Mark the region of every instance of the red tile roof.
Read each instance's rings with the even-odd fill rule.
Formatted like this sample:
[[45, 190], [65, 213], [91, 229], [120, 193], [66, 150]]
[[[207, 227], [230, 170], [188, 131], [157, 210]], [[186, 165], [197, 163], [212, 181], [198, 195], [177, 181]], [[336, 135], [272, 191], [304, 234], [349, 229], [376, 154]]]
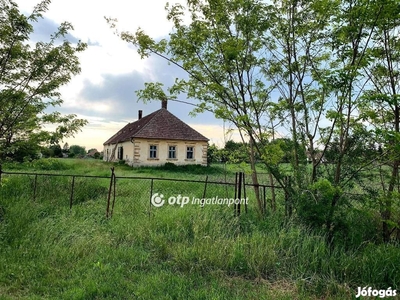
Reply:
[[95, 149], [91, 150], [91, 151], [87, 153], [87, 156], [93, 156], [97, 153], [98, 153], [100, 152], [96, 149]]
[[172, 114], [166, 108], [162, 108], [132, 123], [128, 124], [106, 141], [103, 145], [114, 144], [122, 142], [129, 141], [133, 138], [163, 139], [197, 141], [208, 141], [208, 139]]

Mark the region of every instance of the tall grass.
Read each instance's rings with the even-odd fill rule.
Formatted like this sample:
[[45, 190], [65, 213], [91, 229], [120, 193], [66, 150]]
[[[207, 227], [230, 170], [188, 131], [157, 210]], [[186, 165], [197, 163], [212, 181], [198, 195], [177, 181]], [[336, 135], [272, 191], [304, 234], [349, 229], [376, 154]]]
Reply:
[[[72, 178], [39, 178], [36, 202], [32, 196], [32, 177], [11, 175], [3, 177], [0, 193], [0, 202], [4, 212], [0, 224], [0, 299], [322, 299], [344, 299], [354, 297], [358, 286], [370, 286], [377, 289], [399, 289], [400, 275], [397, 268], [400, 263], [400, 251], [396, 245], [377, 245], [367, 243], [357, 248], [347, 249], [338, 247], [332, 250], [327, 246], [324, 236], [292, 221], [282, 222], [281, 212], [267, 214], [265, 219], [259, 220], [251, 205], [248, 213], [235, 218], [231, 207], [200, 207], [196, 205], [150, 207], [149, 180], [134, 181], [125, 179], [117, 179], [117, 196], [112, 219], [105, 219], [108, 179], [77, 179], [73, 208], [69, 208], [69, 191]], [[168, 193], [185, 192], [192, 196], [203, 192], [203, 187], [189, 183], [175, 185], [167, 180], [154, 183], [154, 191]], [[75, 170], [84, 169], [75, 162]]]

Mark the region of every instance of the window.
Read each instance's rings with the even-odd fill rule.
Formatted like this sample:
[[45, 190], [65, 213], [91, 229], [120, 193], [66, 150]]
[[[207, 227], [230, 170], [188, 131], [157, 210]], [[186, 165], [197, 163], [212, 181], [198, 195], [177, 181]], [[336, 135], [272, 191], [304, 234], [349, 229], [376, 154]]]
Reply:
[[169, 146], [168, 157], [168, 159], [176, 159], [176, 146]]
[[117, 157], [119, 160], [123, 160], [123, 147], [121, 146], [122, 147], [118, 147]]
[[186, 158], [189, 159], [193, 159], [194, 157], [194, 147], [187, 147], [187, 153]]
[[149, 158], [153, 159], [157, 158], [157, 145], [150, 145], [150, 147]]

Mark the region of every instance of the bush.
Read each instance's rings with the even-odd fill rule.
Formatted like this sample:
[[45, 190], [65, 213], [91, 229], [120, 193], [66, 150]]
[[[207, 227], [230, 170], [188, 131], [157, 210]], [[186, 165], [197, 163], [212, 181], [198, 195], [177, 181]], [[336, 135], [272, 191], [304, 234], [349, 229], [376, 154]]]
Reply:
[[162, 169], [166, 170], [175, 171], [177, 170], [177, 166], [174, 163], [169, 162], [165, 163], [162, 167]]
[[68, 169], [68, 166], [61, 161], [62, 160], [51, 158], [45, 158], [47, 159], [42, 159], [36, 160], [31, 163], [31, 165], [34, 169], [43, 170], [64, 170]]

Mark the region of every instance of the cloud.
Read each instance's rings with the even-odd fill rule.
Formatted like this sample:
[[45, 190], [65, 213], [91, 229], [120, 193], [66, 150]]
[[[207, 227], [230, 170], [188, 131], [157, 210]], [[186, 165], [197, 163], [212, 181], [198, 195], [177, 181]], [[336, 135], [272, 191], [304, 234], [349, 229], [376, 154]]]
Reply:
[[[44, 19], [39, 19], [38, 22], [33, 23], [34, 31], [31, 35], [31, 39], [33, 42], [46, 41], [50, 41], [51, 35], [58, 31], [60, 24], [55, 22], [52, 20], [46, 17], [42, 18]], [[66, 40], [74, 44], [78, 43], [79, 39], [74, 36], [70, 33], [67, 33], [64, 38], [60, 38], [56, 41], [61, 42], [64, 40]]]
[[[139, 27], [152, 37], [158, 40], [167, 37], [172, 28], [172, 24], [166, 20], [165, 0], [151, 0], [142, 2], [121, 0], [108, 1], [104, 0], [89, 0], [85, 1], [75, 0], [64, 1], [60, 0], [53, 0], [43, 18], [34, 24], [35, 32], [32, 36], [33, 41], [48, 41], [51, 34], [55, 32], [60, 24], [65, 21], [71, 22], [75, 29], [66, 37], [70, 42], [74, 43], [80, 40], [87, 43], [88, 47], [83, 53], [79, 53], [79, 59], [81, 63], [82, 72], [59, 90], [64, 100], [63, 106], [55, 108], [63, 114], [76, 114], [80, 117], [88, 119], [89, 123], [78, 136], [80, 144], [90, 147], [100, 145], [108, 138], [127, 123], [137, 119], [138, 110], [143, 110], [143, 114], [147, 115], [160, 108], [160, 101], [155, 100], [146, 104], [137, 101], [136, 90], [143, 89], [145, 82], [162, 82], [166, 88], [172, 85], [176, 78], [186, 78], [187, 74], [181, 69], [156, 56], [141, 60], [135, 48], [117, 37], [104, 19], [104, 16], [118, 18], [118, 27], [119, 31], [127, 30], [134, 33]], [[212, 139], [217, 139], [221, 121], [216, 119], [212, 114], [207, 112], [199, 115], [194, 118], [188, 115], [195, 107], [181, 103], [170, 101], [167, 108], [179, 118], [192, 126], [203, 126], [199, 132], [206, 131], [205, 135]], [[23, 12], [29, 14], [38, 1], [16, 0]], [[185, 95], [180, 95], [179, 100], [185, 101], [196, 104], [197, 100], [187, 99]], [[180, 0], [172, 2], [186, 2]]]
[[[149, 58], [141, 71], [134, 70], [128, 73], [118, 74], [96, 74], [97, 79], [93, 81], [93, 77], [88, 76], [83, 79], [78, 79], [80, 85], [73, 89], [74, 93], [70, 95], [64, 105], [68, 112], [79, 113], [96, 116], [102, 116], [112, 121], [116, 121], [122, 119], [131, 121], [137, 118], [137, 111], [142, 110], [145, 115], [150, 113], [160, 108], [160, 101], [156, 99], [145, 104], [137, 99], [136, 91], [144, 88], [144, 82], [162, 82], [166, 88], [172, 85], [176, 78], [186, 78], [185, 72], [180, 69], [170, 65], [160, 58]], [[218, 123], [212, 114], [207, 112], [195, 118], [190, 117], [189, 114], [195, 107], [181, 102], [170, 101], [168, 105], [170, 111], [185, 122], [191, 122], [199, 124], [214, 124]], [[199, 101], [185, 98], [185, 95], [180, 95], [179, 100], [195, 104]]]
[[89, 47], [92, 46], [101, 46], [99, 42], [98, 41], [94, 41], [94, 42], [89, 38], [86, 43], [87, 43]]

